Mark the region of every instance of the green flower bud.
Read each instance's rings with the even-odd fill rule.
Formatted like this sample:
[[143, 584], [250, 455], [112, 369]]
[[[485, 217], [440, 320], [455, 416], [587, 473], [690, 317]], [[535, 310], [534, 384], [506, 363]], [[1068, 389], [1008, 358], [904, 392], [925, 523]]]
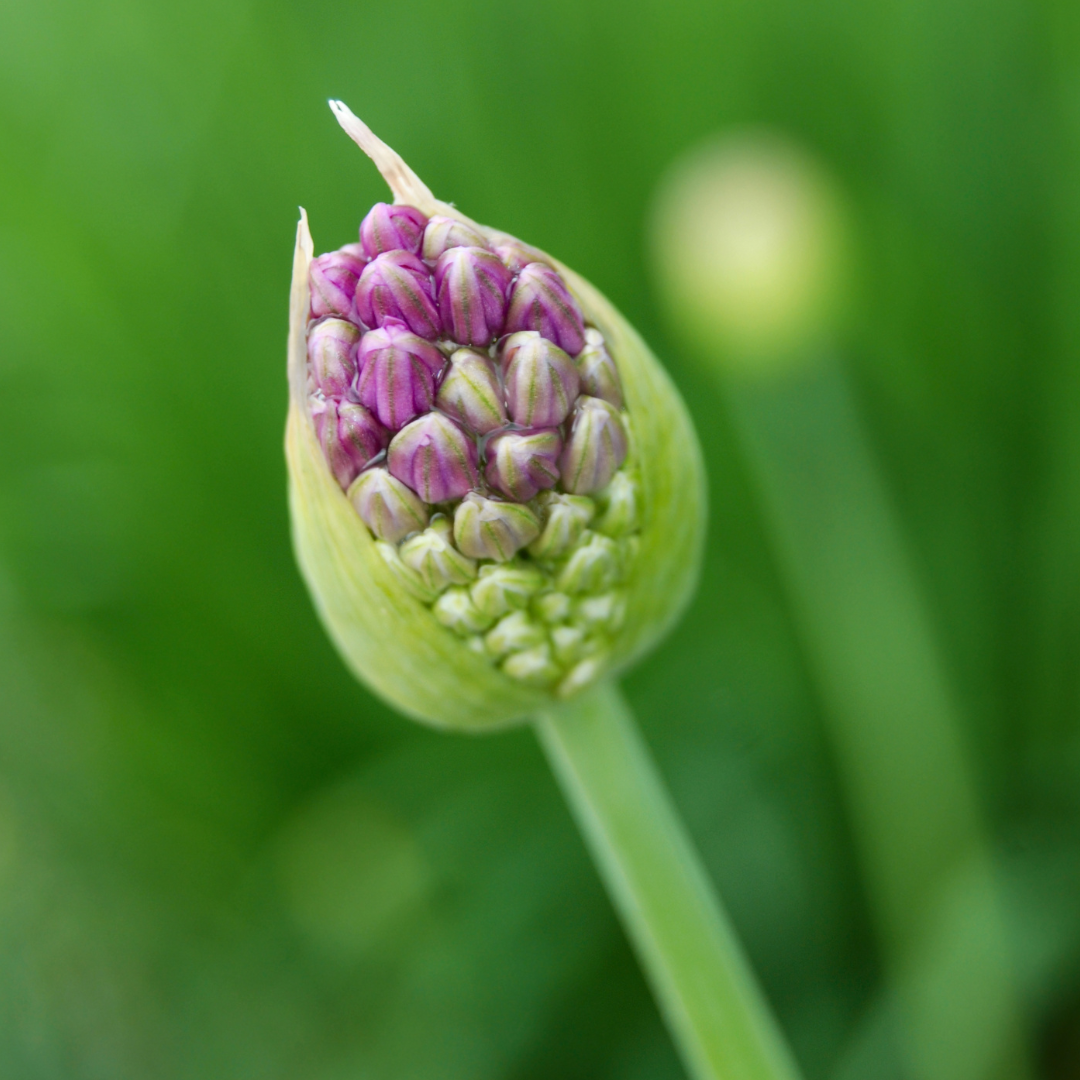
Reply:
[[626, 536], [639, 528], [639, 497], [637, 484], [626, 470], [619, 470], [606, 487], [596, 494], [595, 498], [600, 510], [599, 515], [592, 524], [593, 529], [614, 538]]
[[[404, 162], [339, 102], [331, 103], [342, 126], [376, 163], [390, 184], [401, 221], [432, 222], [431, 250], [453, 243], [494, 251], [514, 275], [506, 331], [536, 331], [576, 357], [585, 343], [591, 350], [582, 362], [589, 397], [563, 425], [564, 451], [553, 501], [530, 504], [493, 499], [477, 488], [487, 464], [484, 450], [500, 408], [515, 416], [501, 395], [491, 417], [480, 398], [503, 374], [483, 364], [474, 365], [481, 381], [452, 387], [431, 413], [463, 424], [479, 455], [475, 475], [469, 460], [467, 491], [455, 484], [409, 488], [418, 471], [397, 460], [399, 489], [385, 462], [368, 466], [345, 494], [335, 479], [315, 430], [309, 393], [308, 332], [313, 326], [310, 274], [314, 247], [303, 212], [297, 235], [290, 313], [289, 354], [290, 408], [286, 442], [293, 537], [299, 564], [327, 630], [353, 671], [402, 711], [437, 726], [478, 730], [525, 719], [563, 697], [624, 668], [662, 637], [683, 607], [696, 579], [703, 537], [704, 489], [700, 453], [684, 407], [665, 373], [633, 329], [588, 282], [543, 252], [534, 252], [509, 235], [476, 223], [432, 195]], [[409, 246], [377, 256], [390, 266], [381, 277], [370, 269], [364, 301], [385, 322], [404, 306], [401, 297], [430, 286]], [[625, 455], [624, 469], [636, 485], [636, 518], [618, 514], [613, 474]], [[583, 504], [568, 500], [606, 487], [612, 492], [600, 508], [605, 529], [588, 532]], [[625, 606], [604, 601], [618, 582]], [[624, 567], [636, 548], [634, 574], [623, 583]], [[622, 411], [606, 401], [621, 386]], [[477, 560], [475, 581], [464, 578], [470, 560]], [[427, 527], [434, 509], [426, 495], [445, 516]], [[394, 268], [414, 274], [387, 278]], [[537, 555], [523, 550], [538, 540]]]
[[405, 564], [417, 572], [427, 587], [439, 592], [452, 584], [461, 585], [473, 580], [477, 573], [476, 562], [462, 554], [453, 547], [451, 524], [445, 516], [437, 515], [425, 531], [403, 542], [400, 548], [400, 557]]

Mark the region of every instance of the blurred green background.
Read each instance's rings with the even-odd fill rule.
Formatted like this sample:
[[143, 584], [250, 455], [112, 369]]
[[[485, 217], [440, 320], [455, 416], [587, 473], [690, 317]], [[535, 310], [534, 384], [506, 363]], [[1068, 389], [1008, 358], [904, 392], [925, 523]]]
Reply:
[[[698, 598], [677, 633], [625, 681], [649, 740], [809, 1079], [844, 1076], [883, 986], [883, 961], [820, 699], [751, 477], [718, 387], [660, 316], [644, 239], [653, 195], [670, 161], [706, 136], [755, 125], [785, 134], [826, 168], [846, 198], [854, 240], [855, 292], [838, 348], [877, 462], [897, 511], [965, 721], [964, 736], [1002, 880], [1008, 930], [1037, 1069], [1050, 1080], [1080, 1077], [1080, 13], [1074, 4], [1007, 0], [722, 0], [433, 3], [92, 0], [3, 1], [0, 28], [0, 1076], [23, 1080], [229, 1077], [422, 1080], [665, 1079], [682, 1075], [667, 1036], [530, 731], [474, 739], [436, 735], [397, 717], [348, 677], [317, 622], [290, 556], [282, 449], [286, 300], [298, 203], [308, 208], [318, 251], [351, 241], [366, 207], [386, 194], [379, 176], [338, 129], [324, 102], [339, 95], [404, 156], [439, 196], [556, 254], [604, 290], [656, 347], [689, 401], [709, 462], [712, 508], [707, 564]], [[891, 1058], [859, 1075], [890, 1076]]]

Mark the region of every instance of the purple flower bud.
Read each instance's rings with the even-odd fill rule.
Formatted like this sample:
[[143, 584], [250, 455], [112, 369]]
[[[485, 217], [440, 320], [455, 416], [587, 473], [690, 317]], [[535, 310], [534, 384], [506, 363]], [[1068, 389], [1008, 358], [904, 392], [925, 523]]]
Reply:
[[332, 472], [342, 488], [346, 488], [365, 465], [385, 448], [389, 439], [389, 433], [363, 405], [348, 401], [339, 402], [331, 398], [312, 400], [312, 415], [316, 432]]
[[478, 457], [475, 443], [453, 420], [433, 411], [415, 420], [400, 431], [391, 441], [388, 452], [388, 463], [391, 474], [414, 489], [426, 503], [438, 503], [463, 496], [479, 483]]
[[518, 502], [525, 502], [533, 498], [540, 490], [553, 487], [559, 479], [559, 458], [562, 448], [562, 439], [557, 429], [546, 428], [533, 430], [501, 432], [493, 436], [486, 445], [487, 466], [485, 476], [489, 484], [508, 497]]
[[505, 328], [508, 333], [524, 330], [534, 330], [575, 357], [584, 346], [584, 323], [581, 310], [556, 271], [543, 263], [533, 262], [522, 268], [512, 288], [507, 309]]
[[528, 506], [486, 498], [475, 493], [469, 493], [457, 508], [454, 521], [454, 539], [460, 551], [473, 558], [487, 558], [502, 562], [510, 558], [539, 534], [540, 524], [537, 515]]
[[576, 402], [570, 434], [565, 444], [560, 463], [563, 489], [574, 494], [589, 494], [605, 486], [626, 457], [628, 446], [626, 433], [618, 411], [608, 402], [598, 398], [583, 395]]
[[357, 371], [356, 348], [361, 336], [361, 330], [350, 322], [335, 317], [319, 322], [311, 331], [308, 337], [308, 350], [309, 370], [315, 384], [327, 396], [343, 397], [351, 385]]
[[518, 274], [527, 265], [534, 262], [546, 264], [546, 260], [540, 251], [520, 241], [511, 239], [495, 246], [494, 250], [500, 259], [513, 275]]
[[369, 259], [360, 242], [354, 242], [343, 245], [338, 252], [355, 257], [362, 265], [366, 265]]
[[479, 247], [451, 247], [439, 257], [435, 270], [435, 278], [439, 310], [445, 333], [460, 344], [486, 346], [502, 332], [506, 307], [506, 291], [510, 282], [510, 274], [494, 253]]
[[514, 422], [524, 427], [546, 427], [559, 425], [568, 415], [579, 392], [580, 380], [576, 366], [567, 353], [534, 330], [513, 333], [502, 342], [500, 354], [506, 389], [506, 397], [510, 415]]
[[361, 402], [376, 413], [382, 423], [392, 430], [398, 430], [416, 417], [430, 410], [434, 402], [436, 381], [445, 363], [445, 357], [434, 345], [410, 331], [399, 320], [387, 320], [381, 327], [364, 334], [357, 351], [360, 369], [357, 392]]
[[319, 256], [310, 263], [311, 316], [318, 317], [333, 315], [350, 318], [355, 316], [354, 300], [358, 281], [364, 269], [364, 261], [343, 251], [334, 251]]
[[395, 250], [379, 255], [364, 268], [356, 289], [356, 310], [362, 320], [369, 326], [381, 326], [390, 318], [402, 321], [415, 333], [432, 341], [441, 334], [441, 323], [434, 303], [431, 276], [426, 266], [417, 256], [406, 251]]
[[363, 472], [348, 490], [348, 496], [363, 521], [377, 538], [395, 544], [411, 533], [424, 529], [429, 519], [429, 510], [411, 489], [390, 474], [384, 466], [377, 466]]
[[463, 348], [454, 352], [450, 359], [450, 366], [438, 392], [436, 403], [438, 408], [454, 417], [468, 429], [477, 434], [485, 434], [504, 425], [507, 419], [498, 378], [491, 360], [486, 354], [473, 349]]
[[452, 218], [436, 215], [430, 218], [424, 233], [422, 252], [423, 258], [430, 262], [434, 262], [447, 250], [453, 247], [463, 246], [488, 248], [487, 242], [483, 235], [471, 226]]
[[366, 255], [371, 259], [385, 252], [402, 250], [415, 254], [419, 252], [423, 239], [427, 218], [418, 210], [410, 206], [377, 203], [367, 214], [360, 226], [360, 241]]
[[617, 409], [623, 408], [623, 396], [618, 372], [613, 359], [606, 348], [602, 334], [594, 328], [590, 328], [585, 331], [585, 346], [576, 359], [581, 381], [581, 392], [590, 396], [605, 399]]

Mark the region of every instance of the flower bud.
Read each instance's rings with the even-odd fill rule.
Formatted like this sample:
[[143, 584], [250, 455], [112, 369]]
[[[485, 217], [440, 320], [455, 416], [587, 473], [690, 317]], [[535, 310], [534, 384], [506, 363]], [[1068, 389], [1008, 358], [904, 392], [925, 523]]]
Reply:
[[336, 251], [324, 254], [313, 260], [310, 267], [310, 310], [313, 317], [333, 315], [349, 318], [355, 315], [354, 299], [358, 281], [364, 269], [364, 261], [344, 252]]
[[356, 288], [356, 310], [362, 320], [370, 327], [381, 326], [389, 319], [401, 320], [413, 332], [429, 340], [435, 340], [441, 333], [441, 323], [434, 301], [431, 275], [424, 263], [414, 254], [401, 250], [392, 250], [379, 255], [364, 268]]
[[408, 535], [424, 528], [428, 523], [429, 511], [414, 492], [382, 466], [363, 471], [346, 493], [360, 517], [378, 539], [395, 544]]
[[626, 433], [618, 411], [605, 400], [582, 395], [576, 402], [570, 433], [565, 445], [560, 463], [562, 485], [567, 491], [577, 494], [588, 494], [605, 486], [625, 459], [628, 448]]
[[617, 409], [623, 409], [623, 398], [621, 386], [615, 363], [605, 345], [602, 334], [593, 327], [585, 330], [585, 346], [575, 360], [579, 371], [581, 393], [608, 401]]
[[451, 419], [435, 411], [420, 417], [405, 427], [391, 440], [388, 451], [388, 465], [391, 473], [414, 490], [426, 503], [440, 503], [463, 496], [479, 483], [478, 458], [475, 442]]
[[488, 629], [493, 623], [495, 616], [483, 612], [474, 602], [467, 588], [454, 586], [447, 589], [434, 604], [432, 610], [435, 617], [440, 623], [461, 636], [478, 634]]
[[595, 530], [615, 538], [625, 537], [640, 526], [639, 492], [637, 482], [624, 470], [619, 470], [613, 477], [608, 485], [596, 494], [595, 498], [601, 512], [593, 525]]
[[557, 272], [543, 263], [530, 263], [522, 268], [512, 288], [507, 309], [505, 328], [508, 333], [526, 330], [535, 330], [572, 356], [576, 356], [584, 346], [584, 320], [578, 303], [571, 295]]
[[308, 353], [309, 369], [316, 386], [327, 396], [343, 397], [351, 386], [357, 371], [356, 348], [361, 336], [361, 330], [351, 322], [338, 318], [329, 318], [317, 324], [310, 332], [308, 339]]
[[329, 398], [312, 400], [312, 413], [316, 431], [333, 474], [342, 488], [347, 488], [365, 465], [385, 448], [389, 439], [389, 433], [365, 407], [356, 403]]
[[510, 653], [541, 646], [546, 643], [546, 633], [544, 628], [535, 623], [524, 610], [517, 610], [503, 617], [485, 636], [485, 644], [492, 655], [498, 658]]
[[475, 561], [464, 556], [454, 548], [452, 541], [452, 529], [450, 521], [444, 515], [437, 515], [425, 531], [403, 542], [400, 548], [400, 555], [403, 562], [418, 573], [425, 585], [439, 593], [450, 584], [462, 585], [474, 579], [477, 573]]
[[613, 632], [620, 629], [625, 619], [626, 611], [626, 598], [622, 592], [609, 592], [596, 596], [591, 596], [580, 599], [574, 606], [574, 619], [576, 623], [594, 631]]
[[436, 381], [445, 363], [445, 357], [434, 345], [408, 330], [404, 323], [392, 318], [378, 328], [363, 335], [358, 351], [360, 374], [357, 385], [357, 393], [362, 403], [376, 413], [382, 423], [391, 430], [397, 430], [419, 415], [430, 410], [434, 402]]
[[492, 618], [500, 617], [510, 611], [525, 608], [533, 596], [544, 584], [544, 577], [536, 568], [518, 562], [493, 565], [487, 564], [480, 567], [478, 580], [471, 587], [470, 596], [479, 611]]
[[548, 492], [541, 495], [537, 501], [541, 511], [542, 532], [529, 546], [529, 553], [535, 558], [548, 560], [560, 557], [578, 542], [594, 514], [595, 508], [592, 500], [584, 496], [567, 495], [555, 492]]
[[483, 235], [471, 226], [456, 219], [440, 215], [434, 215], [429, 219], [424, 233], [422, 251], [423, 259], [434, 263], [447, 250], [454, 247], [475, 247], [487, 249], [489, 245]]
[[599, 647], [599, 642], [594, 638], [588, 639], [586, 629], [581, 626], [565, 625], [554, 627], [551, 632], [554, 656], [561, 664], [568, 665], [575, 663], [591, 652], [595, 652]]
[[538, 517], [528, 506], [492, 499], [470, 492], [455, 511], [454, 536], [459, 550], [473, 558], [487, 558], [502, 562], [507, 560], [539, 534], [540, 526]]
[[562, 670], [552, 659], [550, 646], [546, 642], [532, 648], [512, 653], [502, 665], [502, 670], [513, 679], [535, 686], [548, 686], [562, 675]]
[[534, 599], [533, 608], [537, 616], [543, 621], [549, 624], [555, 624], [563, 622], [570, 617], [572, 609], [572, 602], [569, 596], [563, 592], [546, 592]]
[[460, 344], [486, 346], [502, 332], [505, 317], [506, 293], [510, 280], [510, 274], [495, 254], [481, 247], [458, 247], [450, 247], [439, 257], [435, 270], [436, 295], [444, 332]]
[[520, 241], [509, 238], [493, 248], [495, 252], [512, 275], [517, 275], [527, 265], [534, 262], [547, 265], [547, 260], [542, 252]]
[[507, 419], [498, 378], [491, 360], [486, 354], [473, 349], [463, 348], [455, 351], [450, 358], [450, 366], [438, 392], [436, 403], [438, 408], [452, 416], [470, 431], [482, 435], [503, 426]]
[[415, 570], [404, 563], [397, 548], [392, 544], [380, 541], [374, 546], [398, 584], [408, 593], [416, 599], [426, 604], [435, 600], [438, 591], [429, 587]]
[[541, 490], [553, 487], [559, 478], [559, 459], [562, 448], [562, 438], [556, 428], [546, 428], [526, 431], [507, 431], [496, 434], [486, 444], [487, 465], [484, 476], [490, 485], [517, 502], [527, 502]]
[[615, 541], [601, 534], [586, 533], [581, 544], [571, 552], [556, 580], [558, 589], [571, 594], [604, 592], [616, 583], [621, 575], [621, 561], [619, 548]]
[[535, 331], [520, 331], [509, 336], [501, 343], [500, 356], [505, 382], [508, 410], [514, 422], [524, 427], [554, 427], [562, 423], [569, 413], [579, 392], [579, 375], [576, 367], [565, 351]]
[[373, 259], [385, 252], [403, 250], [415, 255], [420, 251], [428, 218], [414, 207], [395, 204], [377, 203], [367, 214], [360, 226], [360, 242], [367, 257]]

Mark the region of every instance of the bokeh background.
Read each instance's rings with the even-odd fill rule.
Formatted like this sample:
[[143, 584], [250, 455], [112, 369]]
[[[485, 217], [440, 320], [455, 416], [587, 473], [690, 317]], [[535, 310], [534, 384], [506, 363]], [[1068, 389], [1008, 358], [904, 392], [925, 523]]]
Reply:
[[439, 196], [558, 255], [604, 290], [653, 344], [687, 397], [709, 460], [712, 525], [701, 591], [679, 630], [626, 680], [627, 693], [809, 1080], [904, 1075], [887, 1044], [861, 1039], [888, 980], [851, 812], [812, 663], [723, 387], [662, 312], [646, 239], [654, 195], [671, 161], [704, 138], [752, 127], [778, 133], [821, 165], [843, 196], [852, 242], [852, 298], [834, 344], [883, 487], [892, 502], [956, 697], [970, 769], [996, 864], [1034, 1072], [1051, 1080], [1080, 1077], [1080, 22], [1075, 4], [1021, 0], [697, 0], [411, 3], [250, 0], [2, 0], [0, 37], [0, 1075], [18, 1080], [178, 1080], [197, 1077], [410, 1080], [668, 1079], [683, 1075], [647, 990], [529, 729], [478, 739], [437, 735], [399, 718], [348, 677], [317, 622], [290, 556], [282, 449], [286, 302], [297, 205], [308, 208], [318, 251], [348, 243], [383, 182], [336, 126], [324, 101], [340, 96], [405, 157]]

